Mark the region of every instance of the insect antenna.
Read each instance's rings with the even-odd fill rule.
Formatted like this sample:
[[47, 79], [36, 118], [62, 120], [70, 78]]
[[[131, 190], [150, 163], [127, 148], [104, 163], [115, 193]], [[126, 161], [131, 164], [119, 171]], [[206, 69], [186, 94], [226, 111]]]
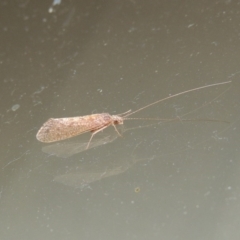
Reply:
[[120, 116], [124, 117], [125, 114], [131, 113], [132, 110], [131, 109], [123, 113], [117, 115]]
[[130, 118], [126, 117], [128, 118], [123, 117], [124, 120], [146, 120], [161, 121], [167, 121], [180, 120], [177, 118], [164, 119], [162, 118]]
[[[137, 110], [132, 112], [128, 111], [126, 115], [123, 114], [123, 118], [125, 118], [131, 115], [143, 110], [144, 109], [149, 107], [158, 103], [174, 97], [178, 96], [191, 92], [202, 89], [215, 86], [221, 85], [229, 83], [231, 83], [231, 81], [227, 81], [225, 82], [224, 82], [213, 84], [208, 85], [196, 88], [195, 88], [181, 92], [182, 93], [178, 93], [162, 99], [156, 101], [141, 108]], [[128, 113], [129, 112], [131, 113]]]
[[198, 119], [182, 119], [181, 117], [177, 117], [175, 118], [170, 119], [154, 118], [124, 118], [124, 120], [148, 120], [159, 121], [164, 122], [181, 121], [179, 122], [186, 121], [194, 121], [199, 122], [197, 121], [212, 122], [218, 122], [229, 123], [229, 121], [222, 120], [216, 119], [202, 119], [204, 118]]

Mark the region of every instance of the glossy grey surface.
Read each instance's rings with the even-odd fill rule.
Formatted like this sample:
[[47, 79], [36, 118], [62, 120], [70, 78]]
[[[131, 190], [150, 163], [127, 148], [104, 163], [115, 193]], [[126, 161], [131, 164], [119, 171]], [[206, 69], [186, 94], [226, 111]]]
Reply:
[[[1, 141], [0, 208], [0, 239], [151, 239], [212, 240], [239, 239], [240, 209], [239, 105], [240, 75], [240, 27], [240, 1], [234, 1], [146, 1], [114, 1], [20, 1], [2, 1], [0, 10], [1, 18], [1, 69], [0, 73], [1, 85], [1, 118], [0, 137]], [[77, 141], [81, 147], [89, 140], [90, 135], [86, 134], [73, 139], [73, 149], [66, 144], [57, 149], [38, 142], [35, 137], [38, 130], [48, 118], [70, 117], [105, 112], [115, 114], [137, 109], [157, 100], [185, 90], [231, 79], [231, 84], [210, 88], [180, 96], [148, 108], [131, 117], [144, 117], [202, 119], [216, 119], [229, 121], [231, 123], [199, 121], [180, 121], [165, 123], [138, 120], [126, 121], [122, 130], [123, 138], [115, 137], [113, 128], [107, 129], [94, 140], [94, 147], [86, 151], [74, 145]], [[65, 158], [55, 156], [63, 154], [60, 150], [67, 151]]]

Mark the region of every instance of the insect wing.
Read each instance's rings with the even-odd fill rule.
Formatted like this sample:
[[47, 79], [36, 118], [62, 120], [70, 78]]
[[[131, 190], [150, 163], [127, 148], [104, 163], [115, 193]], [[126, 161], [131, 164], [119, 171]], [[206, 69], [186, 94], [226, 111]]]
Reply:
[[38, 132], [36, 136], [39, 141], [47, 143], [53, 142], [66, 139], [91, 131], [95, 131], [96, 129], [100, 129], [106, 125], [106, 122], [102, 114], [92, 114], [94, 115], [89, 115], [81, 117], [63, 118], [51, 118], [46, 122], [43, 125]]

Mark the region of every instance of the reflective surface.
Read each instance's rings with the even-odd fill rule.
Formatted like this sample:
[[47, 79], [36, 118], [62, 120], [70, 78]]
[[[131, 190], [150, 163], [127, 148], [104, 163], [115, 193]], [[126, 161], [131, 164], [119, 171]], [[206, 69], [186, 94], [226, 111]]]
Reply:
[[[117, 1], [52, 1], [35, 1], [1, 2], [1, 113], [0, 136], [1, 140], [0, 211], [0, 227], [1, 239], [178, 239], [184, 240], [201, 239], [239, 239], [240, 206], [239, 109], [240, 72], [239, 41], [240, 1], [189, 1], [174, 2], [168, 1]], [[84, 147], [90, 138], [88, 133], [77, 137], [68, 142], [60, 142], [54, 147], [38, 142], [35, 137], [38, 130], [48, 118], [72, 117], [105, 112], [116, 114], [138, 109], [159, 99], [193, 88], [229, 80], [233, 83], [186, 94], [158, 104], [139, 112], [131, 117], [172, 119], [178, 117], [179, 121], [164, 122], [148, 120], [128, 120], [121, 129], [122, 137], [117, 136], [112, 126], [97, 135], [91, 148], [86, 151]], [[220, 122], [209, 122], [202, 119], [216, 119]]]

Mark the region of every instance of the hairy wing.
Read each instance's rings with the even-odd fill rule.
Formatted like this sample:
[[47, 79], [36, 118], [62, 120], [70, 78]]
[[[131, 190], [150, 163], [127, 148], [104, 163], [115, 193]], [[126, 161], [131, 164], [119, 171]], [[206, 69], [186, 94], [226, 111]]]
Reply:
[[50, 142], [54, 142], [62, 140], [76, 136], [90, 131], [94, 131], [102, 128], [107, 125], [111, 124], [107, 118], [104, 118], [104, 114], [92, 114], [94, 115], [89, 115], [81, 117], [63, 118], [51, 118], [46, 122], [43, 125], [39, 130], [36, 136], [36, 137], [39, 141], [48, 143]]

